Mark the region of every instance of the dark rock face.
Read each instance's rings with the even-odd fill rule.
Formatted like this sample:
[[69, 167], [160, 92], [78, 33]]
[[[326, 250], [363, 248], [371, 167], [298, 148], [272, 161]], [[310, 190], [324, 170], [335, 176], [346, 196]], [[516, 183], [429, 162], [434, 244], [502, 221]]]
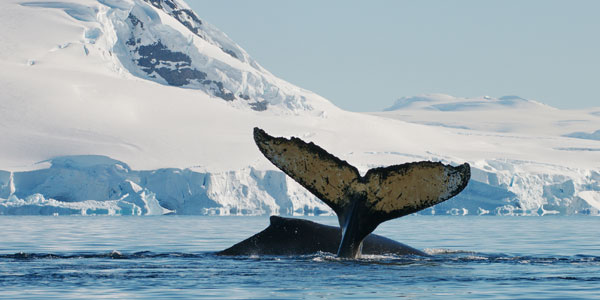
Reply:
[[160, 42], [149, 45], [141, 45], [135, 49], [140, 57], [137, 62], [144, 72], [151, 74], [155, 72], [160, 76], [166, 80], [169, 85], [176, 86], [181, 86], [189, 84], [193, 79], [201, 83], [207, 76], [207, 74], [196, 69], [191, 68], [191, 58], [187, 55], [181, 52], [172, 51]]
[[216, 96], [221, 98], [227, 101], [231, 101], [236, 99], [233, 93], [230, 92], [225, 90], [223, 86], [222, 82], [215, 81], [211, 80], [206, 80], [201, 82], [203, 83], [203, 84], [208, 86], [209, 90]]
[[200, 33], [200, 28], [195, 25], [200, 25], [202, 24], [201, 20], [197, 17], [193, 11], [186, 9], [183, 9], [179, 10], [173, 10], [173, 16], [181, 23], [185, 26], [191, 31], [195, 33], [196, 35], [201, 36]]
[[[140, 57], [136, 62], [139, 67], [146, 73], [152, 77], [156, 74], [166, 80], [169, 85], [176, 86], [183, 86], [189, 84], [193, 81], [206, 85], [208, 90], [214, 95], [227, 101], [231, 101], [235, 99], [233, 94], [225, 89], [222, 82], [207, 79], [207, 74], [192, 67], [192, 60], [189, 55], [182, 52], [172, 51], [160, 41], [147, 45], [141, 45], [141, 39], [136, 38], [132, 35], [126, 44], [133, 53], [137, 53]], [[134, 27], [144, 28], [144, 23], [134, 15], [130, 13], [128, 19]]]
[[[301, 255], [312, 254], [320, 252], [336, 253], [340, 244], [341, 236], [341, 228], [324, 225], [306, 220], [291, 218], [287, 218], [276, 216], [270, 216], [270, 226], [253, 236], [229, 248], [219, 252], [216, 254], [223, 255]], [[370, 234], [363, 240], [362, 254], [380, 255], [387, 254], [428, 256], [423, 252], [406, 245], [378, 235]]]
[[[232, 101], [237, 99], [234, 93], [227, 89], [222, 81], [211, 79], [208, 71], [196, 68], [192, 58], [186, 53], [170, 49], [166, 41], [153, 37], [150, 43], [144, 41], [143, 36], [146, 30], [151, 30], [133, 11], [129, 13], [127, 20], [132, 24], [132, 32], [125, 44], [133, 55], [135, 64], [151, 78], [163, 78], [168, 85], [181, 87], [192, 84], [201, 86], [201, 89], [216, 97], [220, 98], [226, 101]], [[202, 22], [193, 11], [179, 6], [175, 0], [143, 0], [149, 4], [165, 12], [176, 19], [198, 37], [207, 40], [202, 34]], [[268, 101], [252, 100], [248, 94], [240, 94], [238, 98], [246, 100], [251, 109], [258, 111], [268, 110]], [[237, 53], [217, 44], [220, 49], [234, 58], [238, 58]]]
[[149, 45], [142, 45], [137, 48], [137, 53], [143, 57], [138, 60], [139, 65], [145, 67], [149, 68], [157, 65], [162, 62], [163, 63], [176, 63], [175, 67], [191, 66], [191, 60], [189, 56], [181, 52], [175, 52], [171, 51], [159, 41], [159, 42]]
[[238, 57], [236, 53], [231, 50], [223, 48], [221, 48], [221, 50], [233, 57], [237, 59], [238, 59]]
[[257, 102], [249, 103], [252, 109], [256, 111], [263, 111], [267, 110], [268, 104], [268, 102], [266, 101], [259, 101]]
[[161, 9], [163, 9], [164, 8], [162, 4], [164, 4], [172, 9], [176, 9], [177, 7], [175, 3], [173, 1], [169, 0], [143, 0], [148, 3], [149, 3], [155, 7]]
[[[201, 33], [202, 32], [200, 27], [203, 23], [199, 18], [192, 10], [180, 8], [174, 1], [170, 0], [143, 0], [146, 2], [159, 9], [163, 10], [176, 19], [183, 25], [196, 35], [201, 38], [207, 40]], [[239, 59], [238, 55], [233, 51], [229, 49], [223, 48], [221, 45], [220, 49], [224, 52], [237, 59]]]
[[128, 18], [133, 25], [135, 27], [139, 25], [143, 29], [144, 27], [143, 22], [140, 20], [134, 15], [130, 13], [128, 16]]

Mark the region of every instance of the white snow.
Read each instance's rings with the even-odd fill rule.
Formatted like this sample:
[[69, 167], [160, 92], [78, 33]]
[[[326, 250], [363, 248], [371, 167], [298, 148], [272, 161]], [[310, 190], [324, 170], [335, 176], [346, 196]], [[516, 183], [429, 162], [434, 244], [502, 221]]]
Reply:
[[[355, 166], [364, 174], [369, 168], [420, 160], [433, 160], [456, 164], [470, 162], [474, 178], [459, 196], [421, 213], [442, 214], [514, 214], [540, 215], [556, 212], [563, 214], [598, 214], [598, 192], [600, 188], [600, 140], [566, 136], [575, 133], [593, 133], [600, 129], [600, 110], [559, 110], [537, 102], [514, 97], [459, 98], [445, 95], [426, 95], [402, 100], [394, 106], [397, 110], [367, 114], [342, 111], [320, 96], [277, 78], [264, 69], [223, 33], [205, 22], [199, 28], [202, 39], [169, 15], [170, 9], [160, 10], [140, 0], [21, 1], [5, 0], [0, 5], [0, 110], [0, 213], [5, 214], [161, 214], [171, 211], [178, 214], [312, 214], [331, 213], [325, 205], [268, 162], [257, 149], [252, 139], [252, 128], [257, 126], [276, 136], [296, 136], [314, 142]], [[206, 73], [208, 79], [219, 82], [237, 97], [231, 102], [215, 96], [214, 91], [198, 81], [180, 87], [170, 86], [155, 73], [147, 74], [134, 62], [141, 57], [126, 46], [132, 35], [145, 45], [160, 41], [171, 50], [189, 55], [193, 68]], [[267, 111], [252, 111], [251, 101], [268, 101]], [[144, 29], [127, 18], [131, 13], [144, 22]], [[166, 59], [160, 66], [173, 67]], [[222, 49], [233, 51], [236, 58]]]
[[383, 112], [373, 114], [420, 124], [459, 129], [467, 129], [490, 132], [503, 133], [511, 133], [541, 136], [561, 136], [578, 135], [573, 133], [578, 131], [582, 135], [589, 133], [589, 136], [574, 136], [572, 137], [593, 139], [593, 132], [600, 129], [598, 115], [593, 112], [597, 109], [592, 108], [585, 110], [561, 110], [540, 103], [536, 101], [524, 99], [516, 96], [506, 96], [498, 98], [463, 98], [440, 94], [427, 94], [418, 96], [401, 98]]
[[581, 191], [583, 192], [579, 192], [578, 196], [584, 200], [591, 206], [597, 209], [598, 210], [600, 210], [600, 191]]

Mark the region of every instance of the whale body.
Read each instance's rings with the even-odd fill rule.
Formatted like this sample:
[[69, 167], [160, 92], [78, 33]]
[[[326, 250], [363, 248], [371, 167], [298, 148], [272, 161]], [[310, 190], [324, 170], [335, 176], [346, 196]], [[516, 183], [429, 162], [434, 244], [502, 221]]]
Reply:
[[[286, 218], [278, 216], [271, 216], [269, 226], [264, 230], [216, 254], [221, 255], [242, 255], [246, 256], [255, 255], [306, 255], [321, 252], [336, 254], [341, 240], [341, 228], [334, 226], [329, 226], [306, 220], [294, 218]], [[362, 254], [371, 255], [383, 255], [387, 254], [428, 256], [427, 254], [409, 246], [376, 234], [370, 234], [363, 240]]]

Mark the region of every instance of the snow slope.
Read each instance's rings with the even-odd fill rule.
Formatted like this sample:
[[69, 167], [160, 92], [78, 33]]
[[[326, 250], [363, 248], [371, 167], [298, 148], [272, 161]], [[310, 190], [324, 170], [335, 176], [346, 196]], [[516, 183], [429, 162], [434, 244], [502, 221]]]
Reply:
[[507, 96], [496, 98], [487, 96], [474, 98], [464, 98], [441, 94], [429, 94], [412, 97], [404, 97], [397, 100], [393, 105], [382, 112], [373, 114], [420, 124], [503, 133], [515, 133], [550, 136], [572, 136], [579, 132], [582, 138], [591, 137], [593, 131], [600, 129], [598, 114], [600, 107], [586, 110], [562, 110], [542, 104], [536, 101], [524, 99], [517, 96]]
[[[598, 214], [600, 147], [597, 140], [563, 137], [574, 132], [592, 132], [599, 129], [600, 112], [564, 112], [536, 103], [527, 103], [504, 109], [502, 103], [492, 109], [471, 109], [453, 110], [459, 118], [422, 108], [381, 113], [377, 115], [342, 111], [321, 97], [277, 78], [264, 69], [226, 35], [197, 17], [183, 1], [161, 0], [95, 0], [31, 1], [5, 0], [0, 3], [0, 68], [0, 136], [0, 214], [219, 214], [312, 214], [331, 213], [326, 206], [270, 164], [258, 151], [252, 139], [252, 128], [257, 126], [276, 136], [296, 136], [316, 143], [365, 172], [372, 167], [426, 159], [454, 163], [469, 162], [473, 168], [473, 178], [464, 194], [422, 213], [449, 214]], [[542, 121], [532, 125], [524, 120], [535, 115]], [[557, 123], [550, 118], [556, 114], [565, 122]], [[446, 107], [452, 107], [453, 99], [445, 99]]]

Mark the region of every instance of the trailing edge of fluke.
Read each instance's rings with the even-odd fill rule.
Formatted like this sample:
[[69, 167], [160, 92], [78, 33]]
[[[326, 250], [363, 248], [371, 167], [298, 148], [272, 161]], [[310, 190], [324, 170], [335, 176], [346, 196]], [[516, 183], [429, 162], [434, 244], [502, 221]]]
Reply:
[[254, 127], [254, 139], [259, 149], [268, 160], [332, 208], [337, 215], [342, 232], [342, 236], [337, 255], [346, 258], [355, 258], [361, 255], [362, 243], [365, 237], [375, 230], [380, 223], [416, 212], [442, 202], [458, 194], [466, 187], [470, 177], [470, 166], [466, 163], [455, 167], [437, 162], [423, 161], [370, 169], [364, 176], [360, 176], [357, 168], [329, 153], [313, 143], [307, 143], [296, 137], [289, 139], [271, 136], [261, 129]]

